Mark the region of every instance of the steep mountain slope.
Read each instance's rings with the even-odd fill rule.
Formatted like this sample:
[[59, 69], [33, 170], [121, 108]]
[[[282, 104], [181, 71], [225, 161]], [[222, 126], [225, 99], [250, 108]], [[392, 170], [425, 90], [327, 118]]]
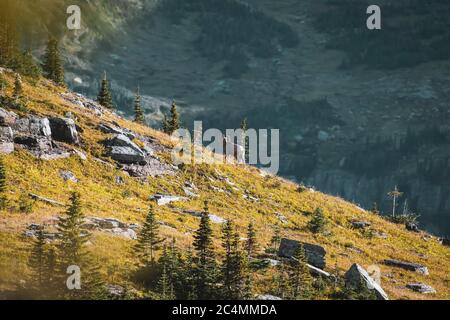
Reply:
[[[106, 69], [110, 75], [119, 109], [127, 115], [131, 113], [131, 94], [140, 84], [149, 123], [157, 126], [174, 98], [182, 108], [184, 126], [191, 127], [194, 120], [204, 120], [204, 127], [235, 128], [245, 116], [253, 128], [281, 128], [281, 174], [294, 180], [301, 181], [370, 209], [375, 201], [383, 212], [389, 212], [391, 203], [387, 193], [397, 185], [404, 194], [399, 202], [399, 212], [404, 207], [420, 215], [421, 227], [443, 236], [450, 232], [449, 165], [449, 94], [448, 17], [450, 6], [447, 1], [381, 1], [383, 24], [382, 31], [368, 31], [365, 25], [367, 1], [308, 1], [282, 0], [217, 1], [203, 0], [177, 1], [172, 0], [142, 1], [114, 5], [95, 0], [83, 7], [85, 26], [78, 32], [66, 32], [64, 39], [70, 88], [92, 97], [96, 95], [99, 76]], [[84, 83], [75, 82], [79, 77]]]
[[[450, 299], [448, 276], [450, 269], [450, 251], [435, 238], [423, 232], [415, 233], [407, 231], [402, 225], [396, 225], [341, 199], [308, 189], [299, 190], [298, 185], [274, 176], [266, 175], [256, 168], [232, 164], [186, 166], [183, 170], [171, 166], [170, 148], [175, 142], [159, 131], [127, 121], [79, 95], [56, 87], [44, 78], [35, 83], [24, 82], [24, 92], [26, 108], [14, 109], [15, 105], [5, 103], [0, 107], [16, 113], [20, 119], [34, 117], [33, 123], [43, 123], [35, 119], [69, 117], [75, 121], [78, 137], [71, 142], [54, 142], [44, 155], [25, 139], [14, 139], [14, 152], [3, 156], [6, 165], [9, 209], [0, 213], [0, 292], [14, 289], [30, 272], [27, 265], [31, 241], [26, 232], [32, 223], [46, 224], [49, 229], [65, 208], [57, 204], [67, 204], [70, 192], [75, 190], [81, 193], [84, 211], [87, 217], [114, 218], [125, 224], [142, 224], [150, 196], [161, 193], [188, 197], [185, 199], [156, 207], [164, 238], [177, 238], [177, 245], [186, 250], [191, 245], [193, 232], [198, 226], [198, 220], [191, 212], [202, 210], [203, 200], [208, 200], [215, 222], [213, 230], [218, 240], [222, 219], [234, 219], [242, 235], [248, 223], [254, 221], [261, 246], [268, 247], [275, 225], [280, 225], [284, 237], [321, 245], [326, 249], [327, 262], [325, 270], [332, 271], [336, 265], [341, 274], [356, 262], [365, 267], [376, 264], [382, 269], [382, 286], [392, 298], [422, 299], [428, 297]], [[119, 233], [114, 234], [107, 230], [96, 230], [89, 247], [101, 264], [103, 274], [109, 283], [126, 285], [135, 261], [131, 251], [134, 241]], [[111, 137], [105, 126], [117, 128], [134, 137], [133, 141], [142, 148], [151, 149], [148, 176], [138, 175], [128, 167], [120, 165], [107, 156], [103, 141]], [[320, 206], [331, 221], [327, 235], [309, 233], [306, 226], [312, 212]], [[421, 263], [428, 267], [430, 274], [425, 275], [384, 265], [383, 260], [389, 258]], [[257, 293], [271, 292], [273, 268], [268, 267], [257, 274]], [[23, 201], [23, 197], [31, 193], [57, 202], [37, 201], [29, 214], [20, 213], [19, 207]], [[429, 296], [419, 294], [405, 288], [406, 283], [423, 282], [435, 287], [437, 294]], [[1, 69], [8, 83], [5, 94], [12, 95], [14, 74]], [[370, 222], [370, 228], [363, 230], [352, 228], [353, 220]], [[23, 130], [38, 130], [39, 141], [46, 140], [40, 126], [31, 126]], [[12, 114], [2, 112], [4, 127]], [[52, 129], [52, 137], [56, 139], [58, 129]], [[185, 187], [198, 195], [190, 197]], [[16, 119], [15, 132], [22, 130]], [[54, 161], [42, 156], [53, 155]]]

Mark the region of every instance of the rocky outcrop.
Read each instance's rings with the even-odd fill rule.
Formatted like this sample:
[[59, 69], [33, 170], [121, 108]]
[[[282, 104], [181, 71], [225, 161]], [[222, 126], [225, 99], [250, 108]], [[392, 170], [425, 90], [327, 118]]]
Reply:
[[282, 300], [282, 298], [268, 294], [261, 294], [256, 296], [256, 300], [265, 300], [270, 301], [270, 300], [274, 301], [278, 301]]
[[[210, 219], [212, 223], [219, 224], [224, 224], [226, 221], [227, 220], [215, 214], [211, 214], [210, 212], [209, 216], [209, 220]], [[203, 213], [204, 212], [192, 210], [183, 210], [182, 212], [189, 215], [197, 218], [201, 218], [201, 217]]]
[[188, 200], [184, 197], [171, 195], [167, 195], [159, 193], [158, 193], [149, 198], [151, 199], [149, 200], [155, 200], [158, 205], [163, 206], [161, 205], [166, 205], [172, 202], [183, 201]]
[[137, 240], [137, 234], [135, 230], [138, 226], [134, 224], [128, 224], [124, 223], [117, 219], [113, 218], [107, 218], [89, 217], [85, 219], [82, 228], [88, 230], [94, 230], [106, 232], [110, 233], [115, 236], [119, 236], [131, 240]]
[[419, 232], [420, 231], [417, 224], [416, 223], [408, 222], [405, 225], [406, 229], [409, 231], [415, 232]]
[[442, 244], [442, 245], [446, 246], [450, 246], [450, 238], [442, 238], [441, 242]]
[[133, 132], [132, 131], [113, 124], [103, 123], [98, 126], [98, 129], [104, 133], [111, 134], [120, 135], [124, 135], [131, 140], [136, 138], [137, 134]]
[[0, 153], [7, 154], [14, 152], [14, 145], [13, 141], [14, 135], [12, 130], [11, 127], [5, 126], [0, 126]]
[[388, 259], [384, 260], [385, 265], [404, 269], [410, 271], [411, 271], [427, 275], [429, 274], [428, 268], [425, 266], [420, 264], [407, 262], [402, 261], [393, 259]]
[[15, 123], [15, 122], [18, 117], [14, 112], [8, 111], [2, 108], [0, 108], [0, 126], [9, 126]]
[[371, 224], [370, 222], [364, 221], [352, 221], [351, 223], [353, 228], [358, 229], [365, 229], [365, 228], [370, 226]]
[[407, 288], [420, 293], [425, 294], [432, 294], [436, 293], [436, 290], [432, 287], [428, 285], [421, 283], [410, 283], [406, 285]]
[[16, 121], [13, 126], [13, 129], [17, 132], [24, 135], [39, 136], [49, 138], [52, 136], [52, 132], [48, 118], [40, 118], [35, 116], [31, 116], [27, 118], [21, 118]]
[[129, 164], [132, 163], [143, 163], [145, 159], [145, 155], [143, 151], [133, 142], [126, 136], [122, 134], [116, 134], [110, 139], [103, 142], [108, 149], [108, 154], [112, 159], [121, 163]]
[[56, 206], [65, 206], [65, 204], [52, 199], [51, 199], [44, 197], [31, 193], [29, 193], [29, 195], [32, 199], [44, 202], [45, 203]]
[[79, 144], [80, 141], [78, 133], [77, 128], [73, 119], [65, 118], [61, 118], [55, 117], [49, 119], [51, 129], [52, 133], [52, 137], [54, 140], [71, 144]]
[[353, 264], [350, 268], [344, 275], [346, 287], [353, 289], [359, 289], [362, 285], [369, 290], [374, 291], [376, 295], [379, 300], [389, 300], [388, 296], [377, 282], [369, 276], [368, 272], [358, 264]]
[[309, 264], [324, 270], [326, 263], [325, 259], [326, 253], [325, 249], [321, 246], [297, 241], [283, 238], [281, 241], [278, 253], [279, 257], [291, 258], [294, 256], [296, 251], [301, 244], [305, 251], [306, 256]]
[[64, 181], [70, 181], [76, 183], [80, 182], [79, 181], [74, 174], [70, 171], [65, 170], [61, 170], [60, 173], [59, 172], [61, 179], [62, 177]]

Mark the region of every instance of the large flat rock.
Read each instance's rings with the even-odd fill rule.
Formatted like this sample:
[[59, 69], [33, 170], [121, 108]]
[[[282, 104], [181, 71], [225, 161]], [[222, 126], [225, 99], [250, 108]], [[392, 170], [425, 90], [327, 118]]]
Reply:
[[428, 269], [426, 266], [420, 264], [407, 262], [393, 259], [387, 259], [384, 261], [385, 265], [404, 269], [406, 270], [415, 272], [427, 275], [429, 274]]
[[283, 238], [281, 241], [278, 254], [279, 256], [287, 258], [292, 258], [295, 254], [295, 253], [300, 244], [304, 247], [305, 253], [309, 264], [310, 264], [321, 269], [325, 268], [326, 263], [325, 259], [326, 253], [325, 249], [321, 246], [313, 244], [305, 243], [294, 240]]

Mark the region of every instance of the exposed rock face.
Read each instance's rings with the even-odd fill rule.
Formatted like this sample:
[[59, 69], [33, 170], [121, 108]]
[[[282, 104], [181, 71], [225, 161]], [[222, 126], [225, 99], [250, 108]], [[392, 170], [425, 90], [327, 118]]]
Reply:
[[310, 264], [321, 269], [325, 268], [326, 263], [325, 259], [326, 253], [325, 249], [321, 246], [307, 243], [303, 243], [298, 241], [283, 238], [281, 241], [278, 254], [279, 256], [287, 258], [291, 258], [294, 256], [297, 249], [301, 244], [305, 251], [306, 256], [309, 264]]
[[49, 119], [52, 133], [52, 136], [54, 140], [71, 144], [77, 144], [80, 142], [78, 132], [74, 120], [67, 118], [58, 118], [54, 117]]
[[14, 152], [14, 146], [13, 139], [14, 135], [12, 130], [11, 127], [5, 126], [0, 126], [0, 153], [7, 154]]
[[123, 297], [125, 293], [125, 289], [122, 287], [118, 285], [108, 284], [106, 287], [107, 290], [110, 296], [116, 298], [121, 298]]
[[365, 286], [368, 290], [373, 290], [379, 300], [389, 300], [388, 296], [377, 282], [372, 279], [364, 268], [357, 264], [353, 264], [350, 269], [346, 272], [345, 276], [345, 282], [346, 286], [353, 289], [357, 289], [361, 287], [361, 285]]
[[[212, 223], [219, 224], [224, 224], [226, 221], [227, 220], [215, 214], [211, 214], [210, 212], [209, 216], [209, 220], [210, 219]], [[183, 210], [182, 212], [186, 214], [190, 215], [197, 218], [201, 218], [201, 217], [203, 213], [204, 212], [192, 210]]]
[[8, 111], [2, 108], [0, 108], [0, 125], [3, 126], [9, 126], [15, 123], [15, 122], [18, 117], [16, 113]]
[[60, 170], [60, 176], [66, 181], [71, 181], [75, 183], [78, 183], [79, 181], [73, 173], [69, 171], [62, 170], [61, 172]]
[[261, 294], [256, 297], [256, 300], [267, 300], [278, 301], [282, 300], [282, 298], [268, 294]]
[[409, 231], [415, 232], [419, 232], [419, 229], [417, 224], [415, 223], [409, 222], [405, 224], [406, 229]]
[[442, 245], [446, 246], [450, 246], [450, 239], [448, 238], [443, 238], [442, 241]]
[[137, 240], [137, 234], [135, 230], [133, 230], [137, 228], [137, 225], [133, 224], [128, 225], [128, 224], [122, 222], [117, 219], [113, 218], [107, 218], [90, 217], [86, 218], [82, 228], [88, 230], [97, 230], [107, 232], [113, 235], [122, 237], [131, 240]]
[[133, 132], [127, 129], [111, 124], [103, 123], [104, 124], [100, 124], [98, 127], [99, 130], [105, 133], [112, 134], [121, 135], [125, 135], [127, 138], [132, 139], [136, 138], [136, 134]]
[[114, 137], [104, 142], [105, 145], [108, 149], [108, 155], [114, 160], [123, 163], [127, 164], [134, 163], [142, 163], [145, 159], [145, 155], [143, 151], [134, 143], [126, 136], [122, 134], [116, 134]]
[[428, 275], [429, 274], [428, 269], [426, 266], [420, 264], [407, 262], [392, 259], [388, 259], [384, 261], [385, 265], [401, 268], [410, 271], [412, 271], [426, 275]]
[[114, 160], [123, 163], [142, 163], [145, 159], [142, 153], [138, 152], [132, 148], [123, 146], [111, 146], [109, 150], [108, 155]]
[[16, 136], [14, 139], [14, 143], [21, 145], [30, 150], [32, 150], [38, 152], [48, 152], [52, 150], [53, 149], [53, 145], [50, 139], [40, 136]]
[[36, 136], [51, 137], [52, 133], [50, 126], [49, 120], [46, 118], [41, 118], [33, 116], [29, 116], [31, 117], [18, 119], [15, 123], [13, 127], [16, 131], [24, 134]]
[[365, 228], [370, 226], [371, 224], [370, 222], [364, 221], [352, 221], [351, 223], [353, 227], [353, 228], [358, 229], [365, 229]]
[[166, 195], [158, 193], [153, 196], [149, 199], [156, 201], [158, 205], [163, 206], [161, 205], [166, 205], [172, 202], [181, 201], [187, 200], [186, 199], [186, 198], [178, 196], [170, 195]]
[[407, 284], [406, 287], [414, 291], [425, 294], [431, 294], [436, 293], [436, 290], [432, 287], [428, 285], [421, 283], [409, 283], [411, 284]]

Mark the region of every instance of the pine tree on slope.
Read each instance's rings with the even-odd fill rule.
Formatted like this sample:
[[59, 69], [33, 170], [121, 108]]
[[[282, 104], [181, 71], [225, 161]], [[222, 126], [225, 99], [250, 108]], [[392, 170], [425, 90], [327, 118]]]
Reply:
[[198, 299], [212, 299], [216, 293], [217, 275], [217, 267], [213, 248], [212, 235], [212, 230], [210, 224], [208, 204], [209, 203], [205, 202], [205, 207], [201, 217], [199, 229], [196, 232], [194, 236], [194, 247], [196, 254], [195, 260], [196, 284], [196, 294]]
[[59, 43], [57, 39], [53, 37], [50, 37], [47, 43], [47, 46], [44, 58], [44, 63], [42, 66], [45, 76], [49, 79], [54, 81], [57, 85], [61, 86], [65, 86], [64, 74], [64, 70], [59, 49]]
[[155, 261], [155, 253], [159, 248], [160, 244], [164, 241], [159, 235], [159, 226], [156, 220], [154, 212], [154, 208], [153, 204], [151, 204], [147, 215], [146, 220], [140, 233], [138, 236], [138, 241], [135, 247], [135, 251], [138, 257], [140, 265], [145, 266], [154, 265]]
[[136, 92], [134, 106], [135, 117], [134, 121], [140, 124], [144, 124], [145, 122], [144, 114], [142, 109], [141, 102], [141, 98], [139, 90], [139, 87], [138, 87]]
[[100, 91], [97, 98], [97, 102], [104, 107], [108, 109], [114, 109], [113, 101], [112, 98], [109, 85], [107, 78], [106, 72], [104, 72], [104, 76], [102, 80], [101, 85]]

